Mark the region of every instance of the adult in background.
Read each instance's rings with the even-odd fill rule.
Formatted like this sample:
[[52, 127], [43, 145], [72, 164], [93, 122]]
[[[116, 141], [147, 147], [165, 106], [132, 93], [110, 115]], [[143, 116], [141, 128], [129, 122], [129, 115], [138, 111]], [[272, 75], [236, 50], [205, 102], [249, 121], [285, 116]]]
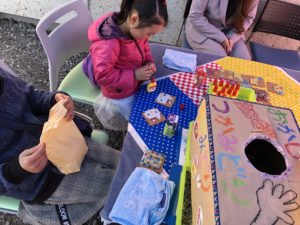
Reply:
[[245, 44], [244, 32], [251, 26], [256, 15], [259, 0], [193, 0], [191, 6], [188, 18], [186, 22], [185, 29], [186, 40], [192, 49], [213, 54], [224, 56], [231, 56], [251, 60], [251, 56]]

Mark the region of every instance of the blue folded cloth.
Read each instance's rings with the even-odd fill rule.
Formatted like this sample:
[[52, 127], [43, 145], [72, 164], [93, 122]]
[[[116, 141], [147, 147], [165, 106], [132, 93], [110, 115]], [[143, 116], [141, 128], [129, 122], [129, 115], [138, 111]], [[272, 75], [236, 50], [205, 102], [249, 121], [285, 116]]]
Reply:
[[110, 213], [109, 218], [113, 221], [125, 225], [158, 225], [162, 223], [166, 215], [175, 185], [172, 181], [164, 179], [158, 174], [151, 170], [145, 168], [137, 167], [130, 176], [124, 185]]
[[198, 57], [195, 54], [185, 53], [169, 49], [166, 49], [165, 53], [163, 57], [163, 63], [166, 67], [180, 71], [189, 72], [195, 72], [197, 62], [196, 58]]

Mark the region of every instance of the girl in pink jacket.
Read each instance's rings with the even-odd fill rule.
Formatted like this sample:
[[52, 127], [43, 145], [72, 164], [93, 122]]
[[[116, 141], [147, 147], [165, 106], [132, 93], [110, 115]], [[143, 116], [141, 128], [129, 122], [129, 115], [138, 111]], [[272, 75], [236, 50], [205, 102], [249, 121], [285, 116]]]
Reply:
[[119, 13], [110, 13], [102, 16], [91, 25], [88, 31], [88, 37], [91, 42], [89, 53], [83, 64], [83, 69], [86, 74], [93, 83], [101, 88], [101, 93], [97, 98], [94, 104], [95, 112], [103, 126], [109, 129], [118, 130], [126, 129], [132, 103], [134, 95], [142, 81], [149, 80], [152, 74], [157, 70], [149, 48], [148, 41], [151, 36], [161, 31], [167, 25], [168, 19], [167, 9], [165, 0], [122, 0], [120, 11]]

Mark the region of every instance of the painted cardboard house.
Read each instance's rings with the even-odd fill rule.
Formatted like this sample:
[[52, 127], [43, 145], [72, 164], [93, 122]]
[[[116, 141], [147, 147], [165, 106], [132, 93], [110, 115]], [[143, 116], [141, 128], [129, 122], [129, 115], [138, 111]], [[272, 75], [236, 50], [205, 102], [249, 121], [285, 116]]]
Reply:
[[191, 154], [191, 176], [193, 220], [194, 225], [206, 224], [241, 225], [257, 225], [290, 224], [300, 225], [300, 136], [298, 126], [292, 112], [288, 109], [280, 108], [209, 95], [208, 94], [199, 108], [197, 117], [194, 123], [190, 138]]

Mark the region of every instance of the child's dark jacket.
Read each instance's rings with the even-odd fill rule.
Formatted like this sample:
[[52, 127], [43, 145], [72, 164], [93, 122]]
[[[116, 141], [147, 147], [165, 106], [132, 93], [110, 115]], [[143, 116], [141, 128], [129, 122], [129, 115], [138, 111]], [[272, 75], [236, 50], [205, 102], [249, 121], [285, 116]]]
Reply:
[[[19, 163], [18, 156], [23, 150], [31, 148], [37, 145], [39, 141], [40, 134], [35, 135], [30, 132], [5, 128], [0, 126], [0, 195], [10, 196], [31, 202], [41, 202], [49, 197], [54, 191], [64, 176], [50, 163], [46, 167], [41, 173], [36, 174], [32, 174], [22, 169]], [[34, 89], [33, 86], [27, 85], [24, 81], [0, 68], [0, 112], [13, 120], [25, 123], [42, 124], [47, 120], [50, 107], [55, 104], [54, 93]]]

